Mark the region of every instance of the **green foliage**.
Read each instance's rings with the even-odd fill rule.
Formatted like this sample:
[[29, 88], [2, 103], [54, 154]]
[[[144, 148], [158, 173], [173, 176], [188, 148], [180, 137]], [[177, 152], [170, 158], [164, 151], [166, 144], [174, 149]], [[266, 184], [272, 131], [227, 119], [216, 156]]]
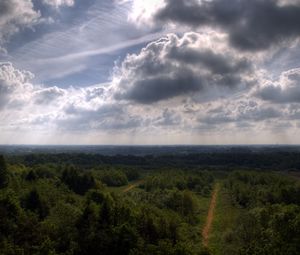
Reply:
[[187, 190], [183, 191], [171, 191], [167, 196], [164, 202], [164, 204], [166, 207], [178, 212], [182, 215], [184, 216], [193, 215], [197, 212], [197, 201], [195, 197], [192, 192], [191, 192]]
[[2, 240], [16, 230], [16, 223], [19, 216], [21, 212], [21, 209], [17, 199], [13, 192], [9, 191], [9, 192], [1, 194], [0, 199], [0, 240]]
[[105, 194], [102, 191], [93, 189], [91, 190], [87, 193], [87, 197], [88, 201], [92, 201], [98, 204], [104, 203], [103, 202], [105, 198]]
[[128, 184], [128, 180], [126, 174], [120, 170], [116, 170], [110, 169], [112, 170], [106, 170], [101, 173], [101, 177], [100, 178], [103, 183], [109, 186], [117, 187], [119, 186], [123, 186]]
[[4, 159], [3, 155], [0, 155], [0, 189], [7, 187], [9, 180], [9, 175], [5, 159]]
[[242, 215], [239, 220], [237, 228], [233, 232], [233, 239], [237, 245], [236, 246], [241, 254], [283, 254], [290, 255], [297, 254], [300, 249], [300, 207], [295, 205], [274, 205], [261, 208], [256, 208]]
[[24, 201], [24, 208], [31, 211], [35, 213], [42, 219], [44, 219], [48, 214], [48, 209], [45, 203], [41, 198], [40, 195], [36, 189], [32, 189], [26, 197]]
[[214, 180], [213, 176], [207, 172], [201, 172], [197, 171], [193, 172], [189, 171], [188, 172], [180, 171], [172, 170], [174, 171], [168, 171], [166, 170], [162, 172], [157, 172], [151, 176], [147, 177], [144, 183], [141, 187], [148, 191], [152, 191], [156, 189], [164, 190], [167, 189], [173, 189], [175, 188], [181, 190], [189, 189], [203, 195], [208, 195], [211, 189], [211, 186]]
[[225, 183], [225, 185], [230, 191], [233, 201], [242, 207], [252, 207], [264, 205], [269, 204], [279, 203], [290, 204], [296, 204], [300, 205], [300, 184], [293, 180], [282, 175], [276, 174], [253, 172], [233, 172], [228, 178]]
[[138, 169], [134, 168], [127, 168], [123, 170], [128, 180], [129, 181], [133, 181], [139, 179], [141, 175], [140, 176], [140, 171]]
[[46, 178], [44, 179], [50, 178], [48, 179], [54, 178], [58, 171], [58, 167], [59, 168], [61, 167], [54, 164], [40, 164], [38, 165], [34, 165], [32, 169], [39, 179], [40, 178]]
[[289, 255], [298, 254], [300, 247], [300, 218], [299, 195], [300, 188], [299, 183], [292, 179], [282, 175], [271, 173], [245, 172], [234, 172], [228, 178], [224, 184], [231, 197], [233, 204], [237, 207], [243, 208], [242, 212], [233, 226], [224, 233], [224, 241], [223, 245], [230, 248], [232, 254], [263, 254], [282, 254]]
[[[7, 166], [3, 157], [1, 165], [6, 177], [0, 193], [0, 255], [43, 255], [88, 255], [92, 254], [115, 255], [194, 255], [223, 254], [227, 255], [260, 254], [291, 255], [298, 254], [300, 249], [300, 187], [297, 181], [279, 174], [241, 171], [233, 172], [228, 175], [218, 172], [222, 179], [217, 181], [224, 184], [219, 192], [212, 236], [209, 242], [209, 249], [202, 247], [201, 236], [201, 228], [206, 217], [212, 187], [215, 181], [214, 173], [196, 169], [180, 170], [169, 168], [150, 170], [141, 173], [138, 167], [98, 165], [89, 167], [66, 165], [60, 163], [38, 162], [39, 157], [35, 156], [30, 159], [30, 166], [24, 166], [15, 162]], [[128, 181], [138, 180], [140, 186], [128, 192], [123, 192]], [[85, 165], [89, 164], [87, 158], [77, 159]], [[124, 157], [119, 161], [131, 159]], [[151, 160], [151, 156], [144, 159]]]
[[34, 170], [30, 170], [28, 174], [27, 174], [25, 179], [28, 181], [33, 181], [37, 179], [38, 177], [35, 171]]
[[17, 161], [27, 166], [32, 166], [49, 163], [62, 165], [65, 164], [72, 164], [86, 168], [90, 168], [101, 165], [119, 167], [137, 167], [159, 169], [167, 167], [184, 169], [195, 168], [200, 166], [207, 169], [207, 166], [223, 170], [230, 170], [240, 168], [250, 170], [248, 169], [267, 170], [272, 169], [276, 170], [299, 169], [300, 163], [300, 152], [296, 150], [291, 150], [287, 148], [278, 147], [277, 149], [273, 148], [258, 150], [254, 150], [247, 148], [240, 147], [236, 148], [226, 149], [220, 151], [210, 152], [205, 151], [197, 153], [176, 153], [167, 155], [162, 153], [155, 156], [151, 155], [140, 156], [128, 155], [100, 155], [96, 153], [66, 153], [30, 154], [14, 156], [12, 160]]
[[67, 166], [64, 170], [62, 174], [62, 181], [72, 190], [77, 193], [81, 195], [85, 194], [89, 189], [97, 187], [96, 186], [96, 182], [93, 176], [89, 173], [85, 173], [81, 174], [79, 170], [72, 166]]
[[211, 254], [208, 248], [204, 248], [200, 251], [199, 255], [211, 255]]

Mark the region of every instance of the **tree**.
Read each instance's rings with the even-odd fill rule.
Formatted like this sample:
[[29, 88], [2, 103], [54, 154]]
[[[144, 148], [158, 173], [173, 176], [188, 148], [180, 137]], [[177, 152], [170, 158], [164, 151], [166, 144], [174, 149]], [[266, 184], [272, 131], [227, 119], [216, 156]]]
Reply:
[[5, 188], [8, 184], [9, 180], [9, 176], [7, 168], [7, 165], [4, 157], [2, 156], [4, 155], [0, 155], [0, 189]]
[[197, 202], [192, 193], [191, 192], [186, 190], [186, 191], [183, 192], [183, 214], [186, 216], [190, 214], [191, 215], [195, 214], [195, 213], [197, 210]]
[[104, 200], [102, 204], [102, 206], [100, 212], [100, 216], [99, 221], [102, 226], [108, 225], [113, 223], [113, 213], [114, 215], [113, 201], [111, 197], [109, 196], [107, 196]]
[[[9, 193], [7, 194], [0, 194], [0, 241], [1, 241], [6, 237], [15, 232], [17, 225], [17, 221], [21, 211], [18, 201], [14, 194]], [[1, 252], [0, 250], [0, 254], [4, 254]]]
[[94, 178], [90, 173], [86, 173], [82, 174], [79, 171], [79, 170], [72, 166], [67, 166], [69, 167], [65, 168], [62, 174], [62, 181], [72, 190], [76, 193], [82, 195], [84, 195], [88, 190], [96, 187], [96, 182]]
[[204, 247], [200, 250], [200, 251], [199, 255], [210, 255], [211, 254], [208, 248]]
[[36, 213], [40, 218], [40, 219], [44, 219], [48, 214], [48, 209], [46, 205], [42, 200], [40, 196], [40, 195], [36, 189], [34, 189], [30, 191], [26, 198], [25, 203], [25, 208], [31, 211]]
[[29, 170], [31, 171], [27, 174], [25, 179], [28, 181], [33, 181], [37, 179], [38, 178], [36, 172], [33, 170]]
[[126, 175], [122, 171], [118, 170], [107, 170], [102, 173], [101, 180], [104, 183], [109, 186], [113, 186], [116, 187], [126, 185], [128, 184], [128, 180]]

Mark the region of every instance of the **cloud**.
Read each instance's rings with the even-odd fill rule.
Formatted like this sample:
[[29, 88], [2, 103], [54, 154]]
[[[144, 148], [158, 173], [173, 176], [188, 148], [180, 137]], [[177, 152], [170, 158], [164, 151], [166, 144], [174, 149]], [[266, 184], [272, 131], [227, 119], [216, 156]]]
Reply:
[[[270, 0], [201, 0], [164, 0], [163, 4], [159, 5], [150, 17], [145, 17], [162, 26], [167, 22], [189, 26], [193, 28], [206, 27], [213, 27], [221, 30], [229, 35], [229, 40], [233, 46], [242, 50], [253, 51], [268, 49], [272, 45], [298, 37], [300, 34], [300, 5], [294, 3], [298, 1]], [[144, 17], [143, 12], [140, 12], [140, 15], [136, 15], [140, 21], [142, 19], [140, 16]]]
[[54, 7], [57, 8], [61, 7], [62, 6], [67, 6], [69, 7], [74, 5], [74, 0], [43, 0], [43, 3]]
[[32, 84], [32, 80], [35, 76], [30, 72], [26, 71], [17, 69], [9, 62], [0, 63], [0, 110], [7, 108], [9, 111], [13, 108], [17, 108], [22, 109], [24, 105], [29, 106], [33, 104], [40, 105], [44, 105], [50, 106], [62, 97], [66, 95], [66, 90], [59, 88], [55, 86], [46, 88], [40, 85]]
[[0, 45], [5, 43], [9, 40], [11, 36], [17, 33], [18, 31], [27, 27], [31, 27], [39, 22], [40, 12], [35, 10], [33, 4], [31, 0], [2, 0], [0, 3]]
[[71, 87], [63, 89], [56, 86], [48, 87], [32, 83], [34, 75], [32, 73], [15, 68], [11, 63], [0, 63], [0, 109], [1, 113], [0, 118], [1, 126], [11, 129], [21, 129], [28, 130], [32, 129], [44, 130], [50, 128], [54, 130], [69, 131], [75, 131], [104, 130], [108, 131], [111, 130], [132, 129], [141, 125], [142, 119], [135, 114], [128, 111], [126, 105], [110, 100], [108, 95], [109, 89], [107, 84], [84, 88], [75, 88]]
[[229, 124], [233, 124], [238, 127], [249, 127], [255, 123], [262, 122], [273, 119], [279, 119], [283, 116], [283, 112], [281, 110], [274, 107], [265, 105], [252, 100], [244, 100], [246, 99], [229, 102], [226, 102], [226, 107], [222, 106], [219, 106], [211, 108], [202, 116], [197, 119], [202, 124], [206, 125], [206, 127], [214, 128], [223, 126]]
[[4, 48], [0, 46], [0, 57], [5, 56], [7, 56], [7, 50]]
[[33, 96], [34, 100], [34, 103], [40, 105], [52, 103], [58, 99], [58, 98], [63, 97], [66, 93], [67, 92], [63, 89], [62, 89], [55, 86], [53, 87], [47, 88], [36, 91]]
[[[126, 138], [128, 142], [132, 136], [140, 143], [152, 140], [162, 143], [169, 141], [180, 143], [187, 142], [186, 137], [190, 137], [189, 142], [197, 142], [196, 137], [208, 138], [218, 136], [233, 137], [236, 133], [240, 136], [253, 137], [257, 134], [269, 135], [273, 132], [277, 134], [290, 130], [296, 132], [295, 128], [300, 115], [298, 104], [280, 105], [254, 97], [252, 93], [255, 88], [235, 94], [238, 84], [216, 84], [215, 88], [221, 89], [225, 86], [228, 91], [229, 95], [216, 100], [196, 101], [195, 96], [199, 93], [208, 96], [205, 85], [211, 76], [225, 76], [232, 73], [239, 73], [241, 81], [251, 74], [255, 74], [253, 68], [243, 56], [237, 57], [235, 53], [223, 46], [209, 47], [211, 42], [205, 44], [202, 36], [192, 33], [179, 38], [173, 35], [156, 42], [162, 44], [160, 48], [152, 46], [149, 52], [146, 46], [142, 51], [149, 57], [159, 60], [163, 65], [145, 66], [143, 60], [145, 56], [140, 53], [134, 56], [135, 61], [121, 65], [127, 69], [117, 70], [124, 76], [130, 74], [126, 79], [131, 76], [131, 67], [139, 66], [144, 71], [137, 72], [143, 82], [142, 75], [149, 74], [150, 77], [160, 77], [160, 69], [164, 75], [180, 70], [174, 66], [184, 63], [185, 67], [197, 78], [198, 73], [203, 76], [204, 86], [194, 92], [182, 92], [172, 101], [166, 100], [160, 104], [149, 103], [149, 101], [133, 101], [139, 103], [132, 103], [130, 98], [121, 100], [115, 97], [115, 92], [123, 88], [117, 88], [122, 84], [114, 83], [106, 83], [84, 88], [77, 88], [71, 87], [62, 89], [56, 86], [48, 87], [33, 83], [33, 74], [16, 68], [10, 63], [1, 63], [0, 68], [0, 99], [1, 105], [0, 124], [1, 134], [13, 134], [28, 133], [34, 136], [42, 137], [50, 132], [55, 133], [55, 140], [48, 140], [54, 143], [59, 142], [61, 137], [67, 135], [73, 139], [80, 137], [95, 137], [88, 142], [101, 142], [100, 137], [119, 135]], [[299, 73], [296, 69], [281, 75], [281, 82], [290, 83], [298, 81]], [[195, 54], [189, 53], [191, 49], [195, 49]], [[175, 53], [173, 45], [177, 45]], [[213, 143], [210, 138], [208, 142]], [[192, 61], [187, 60], [193, 57]], [[171, 98], [176, 97], [171, 94]], [[85, 140], [75, 140], [79, 142]]]
[[34, 76], [33, 74], [27, 71], [23, 71], [15, 69], [11, 63], [6, 63], [0, 62], [0, 112], [4, 108], [8, 106], [13, 107], [22, 104], [23, 101], [26, 100], [33, 89], [33, 87], [30, 81]]
[[275, 103], [282, 103], [280, 104], [289, 103], [300, 103], [300, 68], [296, 68], [282, 73], [277, 81], [273, 82], [270, 81], [256, 90], [255, 95], [261, 99]]
[[51, 16], [55, 22], [54, 24], [47, 24], [39, 25], [34, 27], [35, 31], [30, 31], [27, 33], [19, 33], [15, 41], [10, 43], [13, 47], [8, 48], [11, 58], [6, 60], [12, 61], [19, 66], [28, 70], [36, 74], [36, 79], [44, 83], [67, 85], [86, 86], [109, 80], [111, 71], [114, 65], [114, 61], [119, 58], [123, 58], [127, 51], [131, 51], [139, 48], [143, 45], [156, 39], [164, 35], [163, 31], [143, 31], [139, 29], [133, 24], [126, 22], [128, 11], [128, 7], [122, 5], [118, 6], [112, 0], [95, 1], [77, 0], [72, 8], [66, 8], [62, 6], [58, 11], [54, 10], [49, 6], [44, 4], [40, 1], [42, 3], [34, 4], [36, 8], [40, 7], [43, 17]]
[[55, 120], [56, 125], [57, 129], [73, 131], [81, 131], [100, 130], [111, 131], [133, 129], [131, 128], [141, 127], [141, 117], [131, 115], [127, 110], [126, 106], [113, 103], [105, 102], [100, 104], [96, 107], [83, 107], [81, 102], [77, 102], [77, 105], [72, 104], [64, 108], [64, 114]]
[[206, 98], [223, 96], [229, 93], [245, 89], [251, 85], [254, 81], [253, 74], [254, 70], [252, 65], [249, 60], [244, 57], [239, 57], [238, 54], [229, 48], [222, 41], [220, 35], [211, 36], [195, 33], [187, 33], [180, 37], [174, 34], [170, 34], [160, 39], [149, 44], [137, 54], [127, 55], [121, 66], [116, 68], [114, 77], [115, 89], [115, 98], [119, 100], [126, 100], [133, 101], [144, 104], [149, 104], [181, 96], [187, 96], [206, 97]]
[[[129, 20], [134, 23], [142, 27], [143, 26], [149, 26], [149, 22], [151, 22], [151, 18], [160, 7], [162, 6], [163, 2], [162, 0], [144, 0], [142, 1], [138, 0], [134, 0], [131, 7], [132, 9], [129, 15]], [[130, 0], [126, 0], [121, 2], [130, 2]]]
[[164, 126], [176, 126], [180, 125], [181, 120], [182, 120], [180, 115], [173, 110], [167, 108], [163, 110], [162, 114], [158, 117], [154, 119], [153, 124], [153, 125]]

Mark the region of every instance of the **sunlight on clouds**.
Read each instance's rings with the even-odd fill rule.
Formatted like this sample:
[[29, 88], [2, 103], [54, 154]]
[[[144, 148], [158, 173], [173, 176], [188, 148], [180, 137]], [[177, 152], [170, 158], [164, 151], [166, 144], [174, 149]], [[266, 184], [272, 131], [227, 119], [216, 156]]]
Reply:
[[300, 3], [299, 0], [279, 0], [278, 3], [279, 6], [283, 6], [294, 5], [298, 5], [299, 7]]
[[73, 6], [74, 4], [74, 0], [44, 0], [42, 1], [46, 4], [54, 7], [57, 8], [61, 6]]
[[149, 22], [149, 21], [153, 15], [157, 10], [158, 9], [164, 5], [164, 0], [134, 0], [132, 4], [132, 9], [130, 14], [129, 15], [129, 20], [139, 25], [145, 25], [145, 23]]
[[[111, 144], [174, 144], [267, 143], [271, 142], [284, 143], [300, 142], [299, 128], [300, 122], [300, 75], [298, 50], [300, 37], [298, 0], [267, 0], [261, 1], [233, 0], [229, 1], [217, 0], [107, 0], [103, 1], [41, 0], [38, 5], [34, 0], [12, 0], [4, 2], [5, 12], [0, 13], [0, 56], [7, 60], [0, 63], [0, 143]], [[269, 61], [281, 67], [273, 70]], [[260, 22], [261, 12], [264, 12], [265, 22]], [[51, 18], [55, 19], [55, 25], [49, 23]], [[280, 22], [276, 19], [277, 15], [283, 18]]]
[[[296, 122], [300, 115], [297, 107], [292, 108], [288, 105], [279, 107], [269, 102], [269, 98], [263, 98], [253, 94], [253, 90], [246, 90], [241, 93], [235, 94], [236, 87], [229, 88], [228, 93], [216, 98], [215, 85], [216, 77], [223, 76], [227, 78], [217, 86], [226, 86], [226, 80], [232, 75], [239, 73], [240, 77], [237, 82], [248, 79], [254, 70], [247, 63], [245, 56], [241, 56], [232, 49], [227, 49], [223, 40], [217, 40], [218, 36], [212, 37], [208, 35], [193, 33], [186, 33], [182, 37], [172, 34], [150, 43], [137, 54], [127, 55], [115, 77], [112, 83], [100, 84], [84, 88], [70, 87], [63, 89], [56, 86], [48, 87], [32, 83], [33, 74], [19, 70], [10, 63], [2, 64], [0, 84], [1, 91], [6, 92], [5, 100], [0, 117], [2, 135], [0, 139], [6, 143], [6, 136], [17, 143], [44, 143], [61, 144], [65, 143], [114, 144], [139, 144], [222, 143], [244, 143], [266, 141], [274, 136], [278, 137], [278, 142], [287, 142], [288, 136], [284, 135], [288, 125], [288, 130], [297, 134]], [[192, 68], [190, 72], [194, 72], [203, 77], [199, 77], [199, 81], [205, 81], [205, 86], [210, 86], [204, 91], [198, 90], [191, 94], [181, 90], [175, 96], [172, 91], [174, 84], [163, 82], [158, 82], [158, 92], [164, 92], [164, 98], [156, 97], [151, 87], [142, 85], [146, 77], [166, 77], [173, 73], [181, 73], [177, 66], [183, 66]], [[150, 95], [154, 96], [151, 100], [141, 97], [140, 91], [133, 97], [126, 97], [121, 100], [115, 97], [116, 90], [122, 89], [125, 95], [133, 89], [139, 91], [139, 85], [150, 90]], [[299, 76], [297, 70], [291, 71], [282, 74], [277, 82], [288, 88], [292, 81], [297, 81]], [[267, 77], [261, 78], [258, 71], [254, 73], [258, 84], [268, 82]], [[197, 96], [202, 94], [207, 99], [198, 101]], [[119, 84], [126, 79], [127, 88]], [[246, 138], [254, 136], [258, 139], [250, 141]], [[198, 73], [195, 66], [189, 63], [197, 63]], [[285, 103], [291, 98], [285, 97]]]
[[127, 100], [137, 102], [143, 104], [149, 104], [177, 97], [188, 97], [192, 96], [195, 101], [212, 101], [218, 98], [224, 97], [235, 94], [237, 92], [249, 89], [256, 80], [257, 75], [255, 74], [254, 67], [248, 59], [232, 49], [228, 48], [221, 35], [216, 34], [212, 36], [196, 33], [186, 33], [181, 37], [174, 34], [169, 34], [149, 44], [141, 50], [139, 54], [128, 54], [120, 67], [115, 69], [115, 73], [113, 83], [116, 84], [115, 98], [119, 100]]

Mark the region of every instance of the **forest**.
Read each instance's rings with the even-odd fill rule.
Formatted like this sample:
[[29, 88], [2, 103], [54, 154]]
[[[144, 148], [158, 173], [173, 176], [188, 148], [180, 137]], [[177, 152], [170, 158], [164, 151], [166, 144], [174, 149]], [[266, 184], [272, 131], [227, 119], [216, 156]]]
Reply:
[[[268, 255], [295, 255], [300, 254], [300, 187], [299, 174], [295, 171], [299, 159], [292, 153], [283, 154], [279, 159], [273, 154], [254, 156], [260, 160], [255, 163], [250, 160], [253, 155], [244, 154], [226, 157], [220, 154], [209, 154], [205, 158], [194, 155], [185, 155], [174, 160], [175, 156], [105, 156], [89, 154], [66, 154], [55, 154], [0, 155], [0, 255], [88, 255], [92, 254], [165, 255]], [[283, 170], [283, 166], [291, 166], [290, 171]], [[214, 157], [216, 164], [210, 164]]]

